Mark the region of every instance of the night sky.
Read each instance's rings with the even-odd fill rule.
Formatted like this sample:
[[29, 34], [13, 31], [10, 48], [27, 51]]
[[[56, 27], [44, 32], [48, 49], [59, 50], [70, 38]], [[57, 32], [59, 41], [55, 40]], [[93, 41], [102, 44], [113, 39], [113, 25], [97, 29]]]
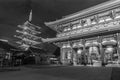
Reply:
[[33, 18], [32, 23], [38, 26], [40, 26], [43, 28], [41, 29], [42, 33], [40, 36], [41, 36], [45, 38], [50, 37], [54, 37], [56, 33], [49, 28], [44, 25], [44, 22], [47, 22], [56, 20], [62, 18], [62, 16], [68, 15], [74, 13], [83, 9], [88, 8], [97, 4], [107, 1], [108, 0], [0, 0], [0, 38], [9, 40], [10, 42], [14, 43], [17, 39], [12, 36], [16, 34], [15, 30], [18, 29], [17, 26], [17, 25], [22, 24], [27, 20], [28, 20], [29, 13], [32, 8], [33, 12]]

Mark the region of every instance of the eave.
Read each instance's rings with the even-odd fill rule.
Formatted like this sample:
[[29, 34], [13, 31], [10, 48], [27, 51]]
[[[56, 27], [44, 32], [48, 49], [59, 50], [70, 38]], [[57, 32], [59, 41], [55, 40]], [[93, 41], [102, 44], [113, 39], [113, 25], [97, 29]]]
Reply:
[[103, 29], [99, 29], [101, 30], [97, 29], [99, 30], [89, 31], [84, 33], [78, 34], [72, 36], [68, 36], [57, 38], [52, 38], [44, 39], [43, 42], [54, 43], [55, 42], [59, 42], [72, 40], [78, 38], [80, 39], [87, 36], [96, 35], [96, 34], [99, 35], [105, 33], [116, 31], [120, 31], [120, 27], [118, 26], [113, 26], [115, 27], [110, 27]]
[[90, 16], [95, 15], [102, 12], [112, 9], [113, 9], [120, 6], [120, 0], [112, 0], [105, 2], [97, 5], [83, 10], [69, 15], [64, 17], [64, 18], [54, 21], [50, 22], [45, 22], [45, 25], [56, 31], [55, 26], [56, 28], [56, 24], [57, 25], [69, 22], [77, 19], [84, 18]]

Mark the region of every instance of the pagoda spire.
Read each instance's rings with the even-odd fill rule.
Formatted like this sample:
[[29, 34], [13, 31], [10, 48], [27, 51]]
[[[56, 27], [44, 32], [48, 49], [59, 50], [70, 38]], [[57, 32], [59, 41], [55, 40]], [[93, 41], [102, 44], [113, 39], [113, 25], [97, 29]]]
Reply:
[[33, 21], [32, 20], [32, 8], [29, 14], [29, 22]]

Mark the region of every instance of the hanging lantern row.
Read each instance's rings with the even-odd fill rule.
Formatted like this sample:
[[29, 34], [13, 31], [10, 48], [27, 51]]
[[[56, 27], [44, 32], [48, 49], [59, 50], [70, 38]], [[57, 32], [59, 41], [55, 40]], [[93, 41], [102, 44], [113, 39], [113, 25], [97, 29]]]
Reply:
[[99, 44], [96, 40], [96, 42], [87, 42], [85, 43], [85, 47], [97, 46], [99, 46]]
[[112, 39], [106, 40], [108, 39], [104, 40], [103, 39], [102, 43], [100, 43], [96, 41], [95, 40], [86, 42], [84, 46], [80, 41], [80, 40], [73, 41], [67, 42], [59, 42], [56, 44], [61, 45], [62, 45], [62, 48], [69, 48], [70, 47], [75, 48], [86, 47], [97, 46], [104, 45], [102, 46], [107, 45], [116, 45], [117, 43], [118, 42], [114, 39]]
[[73, 43], [73, 46], [71, 47], [76, 48], [84, 47], [84, 45], [80, 42], [76, 42], [78, 43]]
[[117, 43], [117, 41], [115, 40], [111, 40], [107, 41], [109, 40], [104, 40], [102, 43], [102, 45], [116, 45]]

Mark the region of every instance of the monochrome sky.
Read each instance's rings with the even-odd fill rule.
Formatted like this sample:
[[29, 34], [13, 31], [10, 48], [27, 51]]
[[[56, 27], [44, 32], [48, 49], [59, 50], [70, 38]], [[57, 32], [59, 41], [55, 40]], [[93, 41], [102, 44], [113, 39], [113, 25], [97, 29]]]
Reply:
[[33, 14], [33, 16], [32, 23], [38, 26], [42, 27], [41, 32], [43, 33], [40, 36], [47, 38], [48, 37], [54, 37], [56, 32], [55, 32], [46, 26], [45, 27], [44, 22], [47, 22], [56, 20], [62, 18], [62, 16], [65, 16], [76, 12], [90, 7], [106, 1], [108, 0], [0, 0], [0, 38], [9, 40], [9, 41], [13, 42], [17, 40], [17, 39], [12, 36], [16, 34], [15, 30], [18, 29], [17, 25], [22, 24], [27, 20], [28, 20], [29, 13], [32, 8]]

